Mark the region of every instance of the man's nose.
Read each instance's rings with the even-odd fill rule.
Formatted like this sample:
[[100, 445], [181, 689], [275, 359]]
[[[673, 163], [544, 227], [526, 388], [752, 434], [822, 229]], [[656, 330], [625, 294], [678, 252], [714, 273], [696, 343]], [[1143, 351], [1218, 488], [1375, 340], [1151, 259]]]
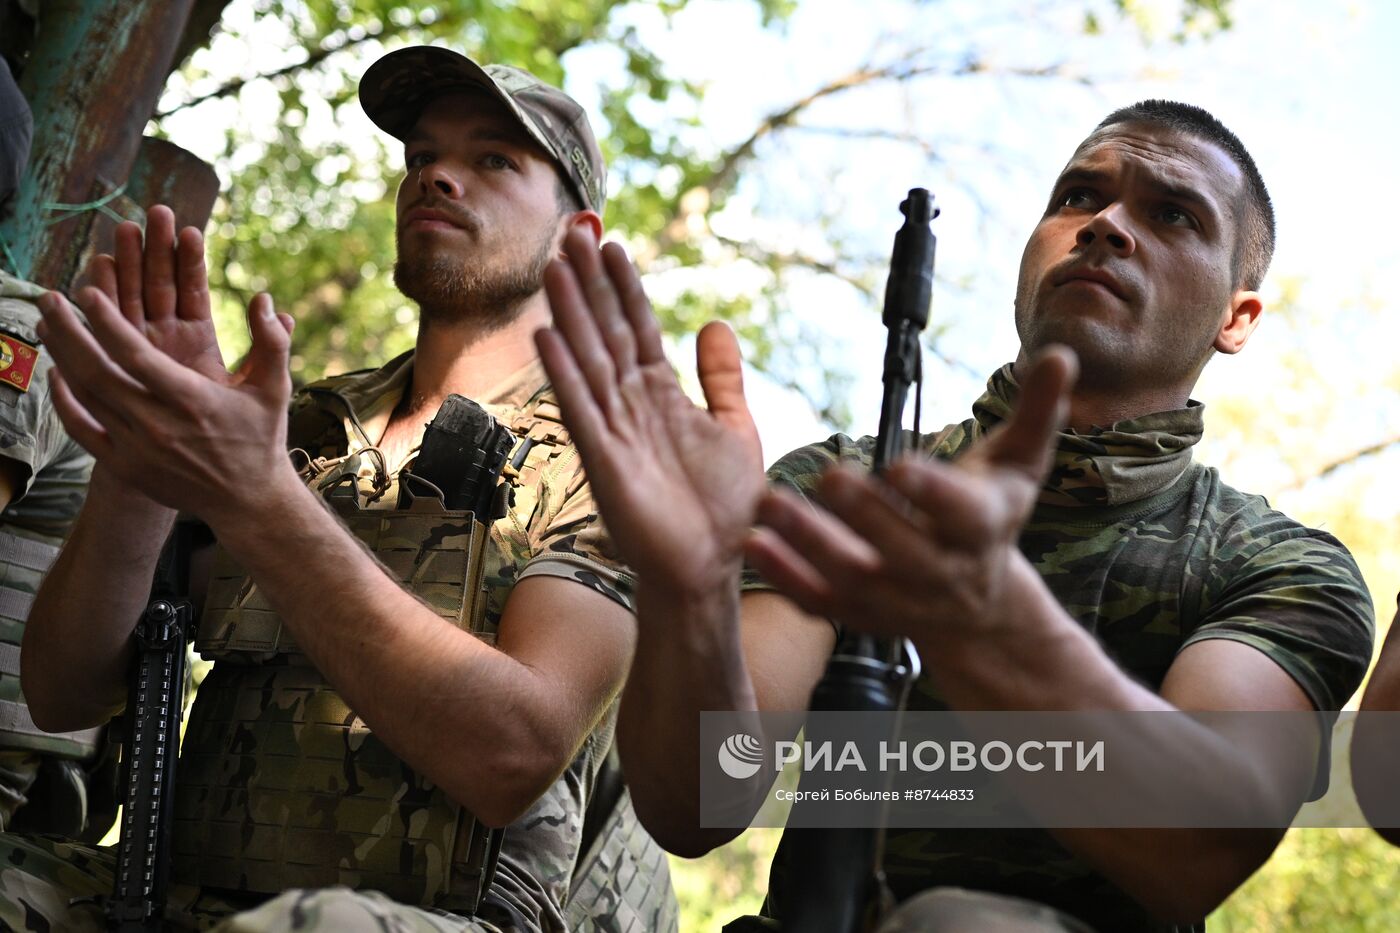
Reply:
[[1124, 207], [1117, 203], [1112, 203], [1103, 208], [1087, 221], [1077, 234], [1078, 245], [1083, 248], [1098, 242], [1117, 255], [1124, 257], [1131, 255], [1135, 249], [1135, 243]]
[[419, 174], [419, 183], [420, 189], [425, 195], [431, 193], [454, 199], [461, 197], [462, 193], [462, 184], [460, 178], [446, 165], [441, 161], [434, 161], [423, 167]]

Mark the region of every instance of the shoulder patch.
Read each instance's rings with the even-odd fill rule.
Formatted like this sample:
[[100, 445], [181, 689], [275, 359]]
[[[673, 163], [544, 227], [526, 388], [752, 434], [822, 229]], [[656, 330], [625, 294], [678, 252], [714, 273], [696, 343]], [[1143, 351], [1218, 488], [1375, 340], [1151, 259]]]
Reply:
[[0, 330], [0, 383], [11, 386], [24, 393], [28, 390], [40, 352], [38, 347], [6, 331]]

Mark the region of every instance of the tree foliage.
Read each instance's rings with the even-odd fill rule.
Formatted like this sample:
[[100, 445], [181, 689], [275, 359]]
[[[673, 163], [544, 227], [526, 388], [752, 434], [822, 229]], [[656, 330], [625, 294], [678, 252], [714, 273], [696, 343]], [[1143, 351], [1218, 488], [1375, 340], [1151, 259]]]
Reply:
[[[648, 42], [648, 23], [672, 22], [687, 11], [686, 0], [445, 0], [431, 4], [375, 0], [198, 0], [183, 48], [188, 55], [173, 76], [152, 129], [188, 146], [192, 113], [228, 126], [213, 159], [227, 183], [212, 224], [211, 269], [225, 341], [236, 351], [245, 345], [241, 310], [252, 293], [265, 289], [298, 320], [294, 365], [300, 381], [385, 358], [413, 341], [413, 313], [388, 283], [393, 257], [392, 195], [402, 162], [381, 135], [329, 133], [330, 126], [363, 126], [355, 96], [356, 76], [380, 53], [399, 44], [444, 41], [481, 60], [515, 63], [590, 100], [610, 172], [609, 231], [629, 245], [643, 271], [676, 283], [653, 290], [664, 329], [683, 336], [711, 317], [725, 318], [737, 329], [752, 364], [805, 395], [823, 420], [845, 426], [849, 367], [793, 313], [794, 290], [816, 280], [845, 302], [878, 312], [887, 255], [850, 226], [841, 201], [812, 197], [810, 204], [777, 206], [766, 192], [795, 151], [841, 146], [854, 167], [873, 146], [900, 147], [928, 166], [959, 157], [996, 162], [995, 149], [960, 151], [934, 126], [859, 121], [831, 123], [834, 102], [878, 91], [947, 81], [950, 88], [1010, 81], [1086, 82], [1057, 59], [1007, 60], [995, 47], [993, 34], [952, 34], [946, 42], [889, 36], [852, 67], [847, 61], [759, 117], [747, 132], [724, 138], [705, 132], [701, 115], [710, 82], [678, 76]], [[732, 4], [735, 17], [754, 16], [761, 28], [782, 30], [795, 0], [741, 0]], [[609, 56], [606, 75], [592, 88], [569, 82], [571, 63], [598, 52]], [[1228, 4], [1182, 0], [1176, 15], [1183, 24]], [[1138, 16], [1137, 3], [1086, 3], [1100, 17]], [[744, 214], [772, 224], [737, 227], [723, 219], [739, 193]], [[724, 283], [737, 272], [748, 285], [740, 290]]]
[[[612, 199], [605, 220], [611, 230], [630, 241], [661, 242], [678, 215], [680, 193], [716, 175], [710, 156], [685, 147], [674, 134], [653, 132], [635, 112], [647, 103], [691, 111], [704, 89], [673, 79], [627, 21], [631, 10], [642, 6], [671, 16], [684, 2], [629, 2], [625, 0], [535, 0], [518, 4], [468, 0], [430, 5], [398, 2], [350, 3], [337, 0], [261, 0], [237, 23], [224, 22], [209, 49], [195, 49], [173, 81], [154, 128], [163, 133], [184, 112], [233, 99], [242, 105], [215, 161], [229, 182], [216, 211], [210, 244], [212, 285], [227, 299], [220, 313], [226, 336], [235, 347], [241, 342], [240, 309], [254, 292], [265, 290], [298, 320], [295, 367], [302, 380], [385, 357], [411, 345], [414, 319], [388, 281], [393, 259], [393, 194], [403, 160], [380, 140], [307, 133], [307, 126], [356, 124], [355, 81], [367, 62], [392, 45], [447, 40], [478, 60], [515, 63], [556, 84], [565, 84], [564, 58], [575, 49], [601, 45], [621, 52], [623, 68], [615, 85], [603, 89], [601, 145], [612, 168]], [[688, 328], [701, 317], [720, 315], [736, 322], [762, 357], [763, 333], [745, 326], [745, 302], [717, 302], [686, 293], [663, 311], [669, 327]], [[258, 74], [230, 73], [221, 47], [253, 49], [268, 35], [282, 37], [285, 61]], [[696, 249], [686, 238], [670, 236], [665, 253], [683, 263], [695, 261]], [[754, 0], [765, 22], [780, 19], [788, 9], [784, 0]], [[274, 111], [254, 102], [269, 101], [268, 85], [276, 92]], [[663, 165], [677, 184], [657, 182]]]

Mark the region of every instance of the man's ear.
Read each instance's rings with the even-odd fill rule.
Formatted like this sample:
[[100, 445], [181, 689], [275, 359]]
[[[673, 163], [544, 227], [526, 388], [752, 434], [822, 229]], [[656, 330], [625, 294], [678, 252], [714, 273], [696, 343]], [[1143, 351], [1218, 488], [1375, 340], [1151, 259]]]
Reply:
[[594, 243], [601, 245], [603, 226], [600, 216], [592, 210], [585, 210], [562, 215], [556, 233], [555, 249], [561, 259], [563, 258], [563, 241], [569, 230], [582, 225], [591, 232]]
[[1258, 292], [1250, 290], [1239, 290], [1232, 295], [1231, 303], [1213, 343], [1214, 348], [1221, 353], [1230, 354], [1238, 353], [1242, 349], [1257, 326], [1263, 310], [1263, 304]]

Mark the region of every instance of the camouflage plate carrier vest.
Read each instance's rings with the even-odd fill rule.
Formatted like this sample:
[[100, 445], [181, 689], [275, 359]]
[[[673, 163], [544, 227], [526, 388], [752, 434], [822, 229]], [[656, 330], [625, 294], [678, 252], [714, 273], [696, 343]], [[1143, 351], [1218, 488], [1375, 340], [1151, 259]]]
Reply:
[[[402, 903], [471, 915], [488, 887], [500, 838], [426, 778], [415, 773], [371, 732], [313, 666], [253, 582], [226, 552], [218, 551], [195, 646], [203, 657], [219, 661], [200, 686], [182, 747], [176, 804], [173, 881], [271, 895], [289, 888], [339, 885], [377, 890]], [[494, 576], [502, 558], [490, 544], [488, 528], [469, 512], [444, 510], [440, 499], [418, 499], [410, 510], [364, 508], [389, 485], [383, 474], [368, 496], [357, 476], [367, 451], [343, 458], [312, 460], [302, 474], [395, 579], [447, 621], [493, 644], [500, 617], [487, 613], [484, 580]], [[555, 454], [557, 426], [526, 411], [508, 425], [521, 439], [506, 471], [518, 475]]]
[[46, 733], [34, 724], [20, 690], [20, 652], [25, 622], [40, 582], [58, 554], [63, 540], [29, 531], [20, 533], [11, 527], [0, 525], [0, 748], [23, 748], [64, 758], [87, 759], [96, 753], [102, 729], [98, 728], [68, 733]]

